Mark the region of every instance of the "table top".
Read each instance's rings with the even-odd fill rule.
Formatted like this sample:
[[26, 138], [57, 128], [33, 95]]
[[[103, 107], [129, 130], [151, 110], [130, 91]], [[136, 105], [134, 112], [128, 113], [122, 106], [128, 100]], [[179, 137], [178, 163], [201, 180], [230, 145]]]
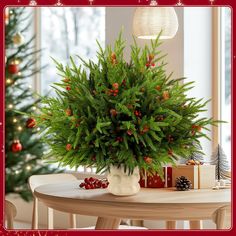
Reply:
[[76, 214], [114, 218], [158, 220], [184, 220], [211, 219], [215, 212], [219, 209], [230, 206], [231, 194], [231, 189], [217, 190], [206, 189], [183, 191], [177, 191], [173, 188], [158, 188], [153, 189], [149, 188], [142, 188], [138, 194], [131, 196], [115, 196], [107, 192], [107, 189], [100, 189], [86, 190], [79, 187], [81, 181], [77, 181], [65, 183], [44, 185], [37, 187], [34, 191], [34, 195], [47, 206], [56, 210]]
[[81, 189], [79, 186], [80, 181], [73, 182], [57, 184], [49, 184], [40, 186], [35, 189], [35, 193], [36, 197], [41, 198], [45, 198], [49, 199], [54, 198], [68, 200], [82, 200], [102, 202], [133, 203], [143, 203], [147, 204], [151, 203], [162, 204], [194, 204], [201, 203], [199, 204], [220, 203], [225, 204], [230, 203], [231, 199], [231, 190], [229, 189], [214, 190], [210, 189], [203, 189], [184, 191], [177, 191], [173, 188], [142, 188], [138, 194], [131, 196], [115, 196], [111, 194], [105, 189], [95, 189], [89, 190]]

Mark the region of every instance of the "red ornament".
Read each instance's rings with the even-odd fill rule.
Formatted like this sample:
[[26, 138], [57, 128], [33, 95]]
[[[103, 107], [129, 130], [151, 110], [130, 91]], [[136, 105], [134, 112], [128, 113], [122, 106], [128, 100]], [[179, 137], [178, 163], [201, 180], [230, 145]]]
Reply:
[[14, 140], [11, 146], [11, 151], [15, 153], [18, 152], [20, 152], [22, 149], [22, 145], [19, 140]]
[[36, 125], [36, 120], [33, 118], [29, 118], [26, 122], [26, 127], [29, 128], [34, 128]]
[[67, 144], [66, 146], [66, 150], [69, 151], [72, 149], [72, 145], [71, 144]]
[[11, 74], [15, 74], [19, 72], [19, 65], [14, 63], [15, 64], [9, 64], [8, 67], [8, 72]]

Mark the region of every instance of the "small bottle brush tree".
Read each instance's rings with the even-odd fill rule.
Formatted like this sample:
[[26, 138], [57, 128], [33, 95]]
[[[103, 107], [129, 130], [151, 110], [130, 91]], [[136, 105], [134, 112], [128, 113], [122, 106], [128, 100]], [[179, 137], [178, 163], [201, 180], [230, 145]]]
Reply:
[[97, 55], [98, 62], [86, 61], [80, 58], [84, 67], [76, 66], [72, 58], [70, 66], [64, 66], [56, 61], [57, 68], [62, 79], [60, 83], [55, 83], [54, 87], [58, 97], [44, 97], [43, 102], [43, 108], [40, 116], [36, 117], [38, 123], [44, 127], [44, 139], [51, 147], [50, 155], [53, 156], [52, 162], [57, 162], [64, 166], [76, 167], [81, 166], [96, 167], [98, 172], [109, 170], [111, 165], [122, 166], [130, 175], [136, 166], [149, 172], [157, 171], [162, 175], [162, 164], [173, 163], [179, 157], [187, 158], [196, 151], [196, 146], [192, 145], [193, 141], [199, 143], [198, 138], [207, 137], [202, 131], [207, 126], [216, 123], [210, 118], [198, 118], [200, 112], [204, 111], [206, 103], [186, 96], [186, 91], [191, 89], [193, 82], [183, 83], [184, 78], [171, 80], [171, 75], [166, 75], [164, 57], [158, 49], [161, 43], [158, 36], [156, 40], [152, 41], [150, 47], [139, 48], [135, 41], [131, 48], [131, 58], [129, 64], [124, 60], [123, 53], [125, 46], [121, 33], [116, 41], [113, 49], [109, 45], [104, 51], [100, 46]]
[[227, 159], [227, 157], [222, 148], [218, 143], [216, 150], [215, 148], [215, 150], [212, 155], [212, 158], [210, 162], [212, 165], [216, 165], [216, 178], [219, 182], [220, 179], [230, 179], [230, 168], [229, 163]]

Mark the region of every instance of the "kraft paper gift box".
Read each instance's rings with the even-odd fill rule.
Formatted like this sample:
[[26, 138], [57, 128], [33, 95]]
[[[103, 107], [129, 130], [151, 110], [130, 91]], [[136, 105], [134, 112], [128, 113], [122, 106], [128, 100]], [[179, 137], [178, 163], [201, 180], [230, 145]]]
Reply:
[[[163, 167], [164, 176], [164, 180], [163, 178], [162, 180], [158, 173], [156, 173], [153, 175], [147, 175], [145, 172], [143, 175], [143, 171], [141, 174], [140, 172], [140, 182], [139, 182], [141, 187], [152, 188], [158, 188], [171, 187], [172, 185], [172, 167]], [[167, 175], [167, 179], [166, 177]]]
[[184, 165], [178, 165], [172, 169], [172, 186], [175, 186], [176, 177], [177, 178], [181, 176], [185, 176], [186, 178], [192, 182], [192, 188], [195, 189], [206, 189], [211, 188], [215, 186], [215, 165], [186, 165], [182, 164]]

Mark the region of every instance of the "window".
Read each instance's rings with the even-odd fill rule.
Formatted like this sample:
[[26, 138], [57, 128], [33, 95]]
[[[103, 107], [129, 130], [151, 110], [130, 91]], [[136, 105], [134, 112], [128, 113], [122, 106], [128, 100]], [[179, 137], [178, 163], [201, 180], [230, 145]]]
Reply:
[[[41, 71], [40, 78], [41, 95], [45, 95], [49, 94], [51, 96], [55, 94], [51, 87], [52, 83], [57, 82], [61, 79], [57, 74], [56, 66], [52, 59], [53, 58], [61, 63], [66, 64], [70, 63], [70, 56], [72, 56], [77, 65], [81, 64], [77, 56], [77, 55], [81, 57], [85, 60], [96, 60], [96, 53], [98, 49], [96, 42], [97, 39], [103, 48], [105, 45], [105, 8], [101, 7], [98, 8], [94, 7], [62, 7], [64, 8], [56, 7], [50, 7], [44, 8], [39, 8], [41, 19], [39, 23], [41, 27], [40, 47], [42, 50], [41, 65], [46, 67]], [[79, 167], [77, 171], [84, 171], [84, 167]], [[95, 171], [86, 168], [86, 171]], [[66, 167], [66, 171], [71, 168]]]
[[221, 138], [220, 142], [223, 149], [229, 161], [229, 164], [231, 164], [231, 9], [227, 7], [223, 7], [221, 10], [221, 67], [221, 74], [220, 95], [220, 99], [221, 107], [220, 111], [222, 120], [227, 121], [227, 123], [221, 125]]
[[41, 8], [41, 47], [43, 50], [42, 55], [41, 64], [48, 66], [41, 72], [41, 93], [44, 95], [50, 93], [51, 96], [53, 93], [50, 86], [53, 82], [59, 81], [61, 79], [57, 75], [56, 67], [51, 57], [64, 64], [69, 63], [71, 55], [79, 65], [79, 61], [76, 55], [78, 55], [86, 60], [90, 59], [95, 60], [97, 48], [96, 41], [97, 39], [103, 47], [105, 44], [105, 8], [101, 7], [97, 8], [93, 7], [83, 7], [79, 8], [75, 7], [48, 7], [46, 8]]

